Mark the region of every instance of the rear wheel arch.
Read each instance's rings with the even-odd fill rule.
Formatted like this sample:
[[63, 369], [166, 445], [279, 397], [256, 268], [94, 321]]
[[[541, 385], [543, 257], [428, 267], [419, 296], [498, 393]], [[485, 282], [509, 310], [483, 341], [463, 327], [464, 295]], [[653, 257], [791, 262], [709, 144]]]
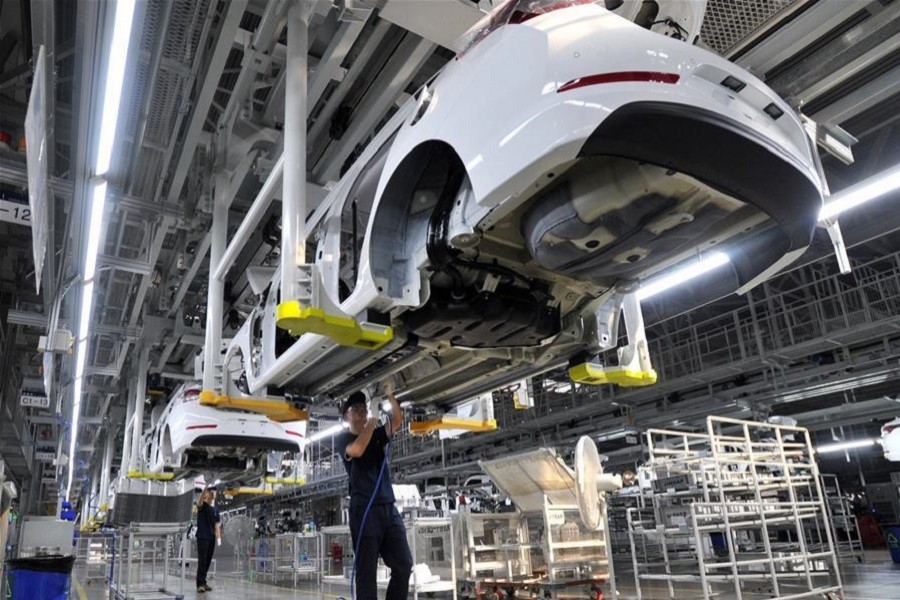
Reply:
[[416, 259], [415, 253], [424, 249], [415, 245], [421, 238], [415, 234], [423, 229], [427, 232], [428, 222], [434, 210], [437, 200], [446, 186], [464, 179], [467, 175], [464, 164], [455, 149], [449, 144], [440, 140], [430, 140], [420, 144], [407, 154], [394, 170], [383, 191], [373, 220], [369, 251], [371, 270], [375, 281], [379, 283], [379, 292], [394, 298], [407, 296], [411, 285], [419, 286], [417, 266], [408, 262]]

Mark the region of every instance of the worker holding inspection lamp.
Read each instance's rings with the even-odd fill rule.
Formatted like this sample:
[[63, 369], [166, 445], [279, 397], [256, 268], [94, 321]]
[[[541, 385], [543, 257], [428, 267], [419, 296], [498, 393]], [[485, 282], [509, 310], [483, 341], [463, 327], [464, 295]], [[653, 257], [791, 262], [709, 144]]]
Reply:
[[342, 404], [342, 416], [350, 427], [335, 438], [337, 451], [342, 455], [349, 480], [350, 509], [349, 514], [352, 541], [355, 550], [352, 586], [356, 585], [354, 599], [359, 600], [375, 600], [377, 561], [380, 556], [391, 571], [390, 583], [387, 589], [386, 600], [405, 600], [408, 594], [409, 580], [413, 564], [402, 517], [396, 508], [389, 465], [391, 439], [403, 424], [402, 413], [389, 382], [380, 384], [390, 403], [390, 411], [385, 424], [379, 424], [380, 405], [377, 393], [368, 403], [365, 393], [358, 391], [350, 394]]

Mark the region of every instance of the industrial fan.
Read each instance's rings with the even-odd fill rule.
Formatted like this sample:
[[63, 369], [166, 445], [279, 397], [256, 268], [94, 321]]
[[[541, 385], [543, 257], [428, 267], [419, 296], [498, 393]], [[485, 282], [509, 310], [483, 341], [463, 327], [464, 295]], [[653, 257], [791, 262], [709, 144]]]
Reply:
[[255, 525], [254, 520], [247, 516], [243, 515], [237, 515], [229, 518], [225, 521], [223, 529], [225, 541], [234, 547], [236, 562], [236, 568], [241, 571], [245, 565], [249, 568], [249, 563], [250, 551], [253, 543], [252, 539], [255, 529]]
[[623, 484], [621, 475], [604, 474], [599, 453], [593, 440], [587, 436], [582, 436], [576, 445], [574, 461], [575, 467], [575, 489], [580, 516], [583, 523], [589, 530], [598, 530], [601, 526], [605, 499], [602, 494], [608, 493], [622, 488]]

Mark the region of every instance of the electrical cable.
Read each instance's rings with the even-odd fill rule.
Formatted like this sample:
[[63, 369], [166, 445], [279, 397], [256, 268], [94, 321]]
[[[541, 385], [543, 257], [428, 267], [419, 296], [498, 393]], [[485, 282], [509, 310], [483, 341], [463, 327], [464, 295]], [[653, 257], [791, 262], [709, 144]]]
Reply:
[[[388, 440], [385, 446], [385, 454], [377, 480], [371, 496], [364, 512], [357, 537], [356, 546], [354, 549], [354, 556], [350, 584], [350, 594], [351, 600], [355, 600], [355, 592], [356, 574], [358, 563], [359, 551], [367, 518], [379, 490], [385, 470], [389, 461], [391, 448], [392, 435], [388, 435]], [[386, 434], [391, 424], [391, 417], [389, 413], [385, 413], [387, 417], [386, 430]]]

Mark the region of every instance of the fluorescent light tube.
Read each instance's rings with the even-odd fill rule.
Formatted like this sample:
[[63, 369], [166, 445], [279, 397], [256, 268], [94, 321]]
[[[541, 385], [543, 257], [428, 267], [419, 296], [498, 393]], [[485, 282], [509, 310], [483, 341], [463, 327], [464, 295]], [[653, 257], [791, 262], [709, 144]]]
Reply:
[[95, 174], [102, 177], [109, 170], [118, 121], [125, 70], [130, 42], [135, 5], [135, 0], [117, 0], [111, 49], [108, 54], [109, 58], [101, 117]]
[[875, 438], [871, 438], [867, 439], [863, 439], [824, 445], [816, 447], [816, 452], [821, 454], [837, 452], [873, 446], [878, 442]]
[[[73, 410], [69, 438], [69, 454], [66, 499], [70, 500], [71, 489], [73, 484], [76, 447], [77, 441], [77, 434], [79, 425], [82, 388], [83, 378], [79, 376], [74, 380], [73, 389]], [[83, 344], [79, 343], [77, 351], [79, 354], [83, 354]]]
[[89, 225], [84, 268], [84, 281], [90, 281], [94, 280], [96, 265], [103, 228], [103, 221], [108, 185], [105, 180], [99, 179], [93, 184], [91, 207], [89, 219]]
[[[78, 340], [76, 348], [76, 358], [75, 379], [81, 378], [84, 374], [88, 345], [87, 340]], [[75, 400], [80, 401], [80, 397]]]
[[825, 220], [836, 216], [845, 211], [886, 194], [900, 190], [900, 165], [897, 165], [835, 194], [821, 209], [819, 220]]
[[[109, 170], [119, 115], [120, 104], [131, 36], [136, 0], [116, 0], [115, 13], [111, 45], [107, 54], [109, 59], [105, 82], [97, 150], [97, 158], [94, 172], [97, 177], [105, 175]], [[66, 499], [69, 500], [73, 481], [74, 465], [79, 423], [82, 386], [93, 297], [93, 282], [101, 237], [107, 189], [107, 181], [94, 182], [91, 192], [91, 203], [83, 277], [84, 282], [77, 348], [75, 377], [73, 389], [73, 411], [70, 433], [70, 453]]]
[[91, 317], [94, 285], [93, 281], [86, 282], [82, 289], [82, 295], [81, 312], [79, 320], [78, 341], [86, 340], [88, 335]]
[[335, 435], [341, 432], [344, 428], [344, 424], [337, 424], [333, 426], [319, 432], [318, 432], [309, 438], [309, 443], [316, 442]]
[[637, 294], [638, 300], [645, 300], [657, 294], [683, 284], [689, 280], [697, 277], [730, 262], [728, 256], [722, 252], [715, 251], [706, 255], [701, 259], [693, 260], [683, 266], [676, 268], [672, 273], [651, 279], [638, 290]]

